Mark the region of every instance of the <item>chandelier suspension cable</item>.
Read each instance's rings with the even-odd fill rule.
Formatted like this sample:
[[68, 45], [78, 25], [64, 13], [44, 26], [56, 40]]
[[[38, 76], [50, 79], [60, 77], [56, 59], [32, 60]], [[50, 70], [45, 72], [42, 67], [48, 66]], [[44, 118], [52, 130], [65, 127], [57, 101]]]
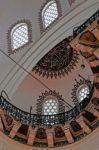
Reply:
[[41, 81], [31, 73], [28, 71], [26, 70], [28, 69], [26, 69], [12, 58], [3, 51], [0, 49], [0, 52], [4, 54], [6, 56], [18, 66], [22, 69], [28, 74], [32, 77], [38, 82], [42, 85], [47, 89], [51, 91], [52, 91], [46, 84]]
[[[28, 71], [26, 70], [28, 69], [26, 69], [12, 58], [3, 51], [0, 49], [0, 52], [10, 59], [12, 61], [21, 68], [29, 75], [42, 85], [47, 89], [50, 91], [52, 91], [46, 84], [41, 81], [31, 73]], [[66, 105], [71, 108], [73, 108], [69, 103], [64, 100], [63, 100]]]

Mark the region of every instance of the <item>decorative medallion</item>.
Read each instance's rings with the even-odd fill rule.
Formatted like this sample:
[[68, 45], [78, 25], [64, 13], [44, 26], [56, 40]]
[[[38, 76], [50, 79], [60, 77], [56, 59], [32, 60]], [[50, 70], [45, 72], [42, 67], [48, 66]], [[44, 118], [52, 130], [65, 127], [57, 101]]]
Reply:
[[52, 77], [50, 78], [56, 77], [54, 78], [60, 77], [61, 79], [61, 76], [66, 76], [64, 75], [69, 73], [67, 72], [71, 72], [71, 70], [75, 68], [77, 61], [78, 63], [78, 54], [76, 50], [75, 52], [74, 48], [73, 50], [69, 44], [69, 39], [66, 39], [64, 40], [57, 45], [41, 59], [33, 69], [34, 72], [39, 74], [39, 77], [41, 74], [43, 78], [44, 77], [46, 76], [47, 78]]
[[66, 112], [65, 111], [65, 107], [66, 103], [64, 106], [64, 98], [63, 100], [62, 95], [58, 95], [60, 94], [55, 92], [57, 91], [44, 91], [46, 92], [41, 94], [43, 95], [39, 96], [39, 99], [37, 101], [37, 106], [36, 110], [37, 114], [42, 114], [43, 113], [43, 109], [44, 103], [50, 96], [52, 99], [56, 99], [58, 103], [58, 113]]

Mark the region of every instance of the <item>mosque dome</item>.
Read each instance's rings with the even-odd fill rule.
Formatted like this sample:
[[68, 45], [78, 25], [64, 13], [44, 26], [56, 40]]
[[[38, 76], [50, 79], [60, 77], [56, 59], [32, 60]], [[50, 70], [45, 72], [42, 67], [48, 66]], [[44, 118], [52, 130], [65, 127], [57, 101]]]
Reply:
[[98, 140], [99, 136], [99, 1], [97, 0], [29, 0], [19, 0], [15, 1], [11, 0], [1, 0], [0, 3], [0, 74], [0, 144], [0, 150], [24, 150], [28, 149], [33, 150], [46, 149], [79, 150], [77, 149], [86, 150], [98, 150], [99, 144]]

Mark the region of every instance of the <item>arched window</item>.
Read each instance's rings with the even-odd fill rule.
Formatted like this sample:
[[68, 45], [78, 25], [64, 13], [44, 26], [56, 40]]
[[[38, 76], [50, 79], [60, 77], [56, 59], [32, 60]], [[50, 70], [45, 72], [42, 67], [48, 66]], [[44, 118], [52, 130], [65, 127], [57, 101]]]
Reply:
[[10, 29], [8, 34], [9, 38], [8, 36], [9, 44], [9, 54], [11, 54], [15, 52], [21, 48], [25, 46], [30, 43], [32, 38], [31, 25], [29, 21], [21, 21], [19, 22], [14, 24]]
[[22, 46], [27, 43], [28, 43], [29, 40], [28, 35], [28, 27], [26, 23], [20, 23], [18, 24], [12, 29], [11, 34], [11, 45], [13, 50], [14, 50]]
[[50, 0], [43, 8], [41, 14], [43, 26], [44, 30], [46, 28], [51, 24], [59, 17], [59, 13], [57, 5], [56, 0]]
[[45, 101], [43, 105], [43, 114], [46, 115], [51, 115], [58, 114], [58, 104], [57, 100], [52, 97], [51, 97], [46, 100]]
[[80, 102], [86, 98], [89, 94], [89, 89], [88, 85], [85, 84], [83, 85], [78, 89], [77, 94], [78, 99]]
[[63, 101], [62, 95], [58, 95], [60, 94], [55, 91], [53, 91], [49, 90], [51, 91], [46, 91], [43, 93], [42, 93], [41, 97], [40, 95], [38, 100], [37, 98], [37, 105], [36, 110], [37, 114], [47, 115], [51, 115], [65, 112], [64, 99]]

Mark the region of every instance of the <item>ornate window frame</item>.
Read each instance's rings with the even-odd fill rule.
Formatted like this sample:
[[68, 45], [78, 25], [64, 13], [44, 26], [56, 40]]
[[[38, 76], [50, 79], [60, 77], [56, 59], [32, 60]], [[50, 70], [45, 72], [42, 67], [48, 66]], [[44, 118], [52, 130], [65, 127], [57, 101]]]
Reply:
[[48, 97], [53, 97], [57, 100], [58, 104], [58, 113], [62, 113], [65, 112], [65, 106], [64, 101], [62, 97], [62, 95], [58, 95], [60, 94], [55, 91], [45, 91], [46, 92], [42, 93], [41, 97], [40, 95], [38, 100], [37, 98], [36, 110], [37, 115], [38, 114], [42, 114], [43, 110], [43, 107], [44, 103]]
[[[59, 0], [46, 0], [46, 1], [41, 7], [39, 14], [39, 21], [41, 33], [42, 33], [50, 28], [51, 28], [52, 25], [56, 23], [58, 19], [62, 16], [62, 11], [61, 6]], [[42, 17], [42, 13], [47, 4], [51, 2], [51, 1], [55, 1], [57, 7], [58, 15], [58, 16], [49, 26], [45, 28], [44, 25], [43, 18]]]
[[[83, 89], [88, 88], [88, 93], [83, 92], [84, 95], [86, 94], [86, 95], [85, 99], [89, 93], [89, 88], [87, 84], [83, 84], [77, 89], [76, 96], [77, 94], [77, 98], [79, 102], [83, 101], [82, 99], [81, 101], [80, 93]], [[83, 97], [84, 100], [84, 96]]]
[[[8, 54], [10, 55], [15, 53], [27, 46], [32, 42], [32, 26], [30, 21], [28, 20], [24, 20], [26, 19], [18, 21], [11, 26], [8, 31], [7, 37], [8, 45]], [[17, 27], [16, 28], [20, 26], [17, 26], [21, 24], [26, 24], [28, 29], [28, 42], [27, 42], [18, 48], [17, 48], [13, 50], [12, 47], [12, 36], [11, 35], [13, 30], [16, 30], [13, 28]]]
[[[75, 105], [79, 102], [81, 102], [78, 97], [78, 92], [80, 91], [83, 86], [88, 86], [89, 88], [90, 81], [89, 80], [81, 79], [78, 81], [75, 79], [76, 83], [75, 83], [71, 93], [71, 97], [72, 101], [74, 104]], [[90, 93], [90, 88], [89, 90], [89, 95]]]

